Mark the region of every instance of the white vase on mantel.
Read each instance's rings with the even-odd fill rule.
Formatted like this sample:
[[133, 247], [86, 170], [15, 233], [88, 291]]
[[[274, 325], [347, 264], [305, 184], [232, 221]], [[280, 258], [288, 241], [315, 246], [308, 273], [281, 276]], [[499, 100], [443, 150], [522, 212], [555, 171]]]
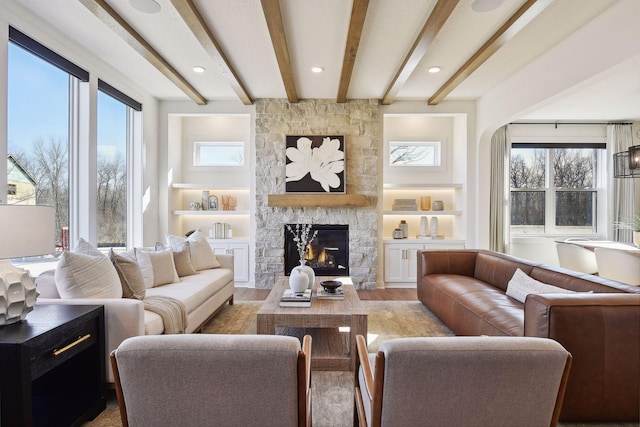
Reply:
[[314, 284], [315, 280], [315, 271], [311, 267], [306, 265], [306, 260], [302, 259], [300, 261], [300, 265], [293, 268], [293, 270], [298, 270], [305, 274], [308, 278], [309, 280], [308, 284], [308, 288], [312, 288]]
[[290, 273], [289, 281], [289, 285], [291, 289], [294, 293], [299, 294], [304, 293], [308, 286], [308, 276], [296, 267]]

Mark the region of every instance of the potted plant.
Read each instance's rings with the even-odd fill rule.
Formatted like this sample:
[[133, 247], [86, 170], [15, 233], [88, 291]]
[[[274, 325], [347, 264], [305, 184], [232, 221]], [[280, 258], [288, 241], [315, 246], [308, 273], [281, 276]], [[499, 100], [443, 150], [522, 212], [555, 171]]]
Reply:
[[633, 243], [638, 247], [640, 247], [640, 213], [635, 213], [631, 218], [621, 221], [614, 223], [615, 226], [619, 229], [623, 229], [632, 230], [633, 236]]

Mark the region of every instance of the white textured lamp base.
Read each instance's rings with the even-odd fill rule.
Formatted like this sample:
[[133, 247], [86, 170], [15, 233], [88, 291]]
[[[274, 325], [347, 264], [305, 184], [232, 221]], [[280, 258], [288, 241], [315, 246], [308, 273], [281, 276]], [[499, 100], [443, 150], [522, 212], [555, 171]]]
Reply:
[[26, 270], [16, 267], [7, 260], [0, 260], [0, 326], [11, 324], [23, 320], [36, 304], [37, 293], [34, 280]]

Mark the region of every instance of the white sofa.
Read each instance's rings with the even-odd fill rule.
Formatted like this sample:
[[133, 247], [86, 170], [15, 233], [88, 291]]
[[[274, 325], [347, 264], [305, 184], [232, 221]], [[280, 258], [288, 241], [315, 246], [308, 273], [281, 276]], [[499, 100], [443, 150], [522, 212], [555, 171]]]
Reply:
[[[164, 334], [163, 320], [159, 315], [144, 308], [144, 301], [133, 298], [61, 298], [56, 285], [53, 273], [40, 275], [35, 282], [40, 295], [37, 300], [38, 304], [104, 305], [105, 309], [105, 346], [107, 367], [106, 372], [107, 382], [114, 383], [113, 377], [109, 364], [109, 354], [127, 338], [135, 336]], [[185, 307], [187, 320], [185, 333], [198, 332], [207, 321], [227, 302], [233, 304], [234, 285], [233, 254], [219, 254], [215, 255], [221, 267], [201, 270], [197, 274], [181, 277], [179, 281], [146, 289], [147, 296], [167, 296], [181, 301]]]

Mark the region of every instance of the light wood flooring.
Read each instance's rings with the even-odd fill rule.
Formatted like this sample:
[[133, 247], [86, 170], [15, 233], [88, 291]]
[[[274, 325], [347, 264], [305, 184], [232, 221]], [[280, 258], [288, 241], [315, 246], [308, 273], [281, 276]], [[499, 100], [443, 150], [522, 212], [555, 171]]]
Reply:
[[[415, 288], [395, 288], [391, 289], [358, 290], [358, 295], [361, 300], [396, 301], [417, 301], [417, 294]], [[234, 301], [261, 301], [266, 299], [271, 289], [260, 289], [240, 287], [236, 287], [234, 291]]]

